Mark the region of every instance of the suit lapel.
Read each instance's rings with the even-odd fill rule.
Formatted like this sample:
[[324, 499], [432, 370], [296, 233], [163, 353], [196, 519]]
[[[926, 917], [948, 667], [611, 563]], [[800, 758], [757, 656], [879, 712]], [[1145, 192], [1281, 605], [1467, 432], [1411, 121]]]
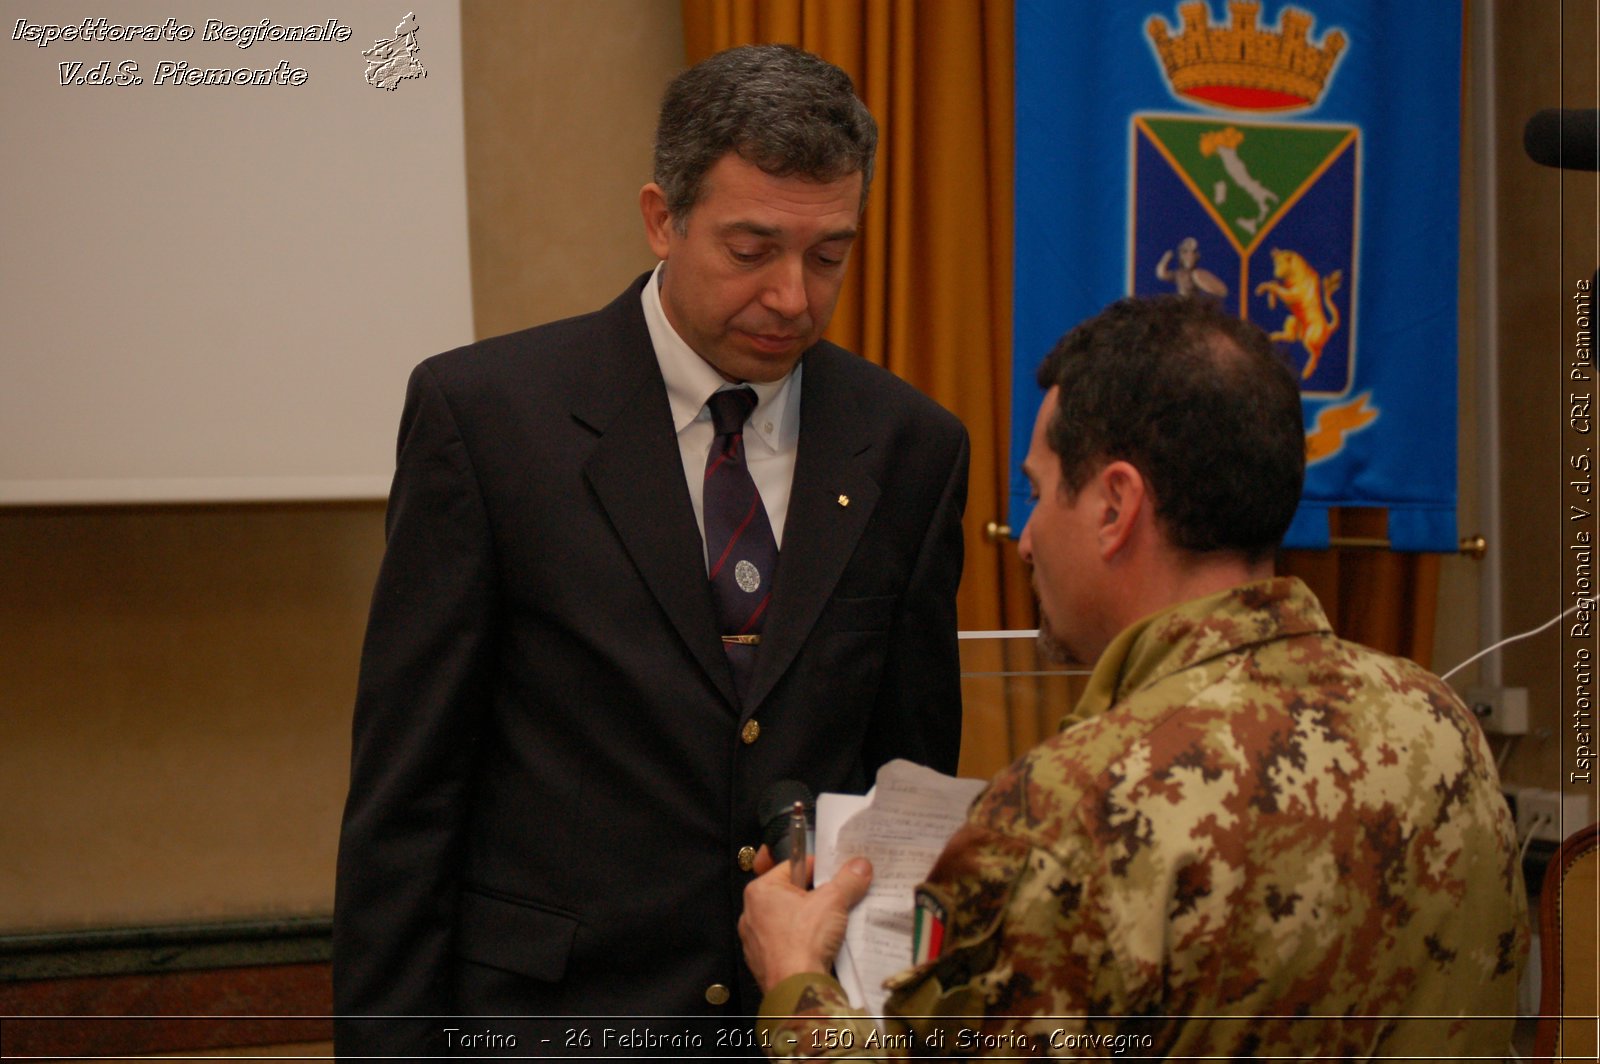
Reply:
[[638, 283], [601, 314], [619, 328], [618, 335], [596, 359], [598, 382], [575, 403], [572, 416], [600, 435], [583, 471], [647, 587], [693, 655], [732, 707], [738, 705], [729, 665], [720, 644], [704, 564], [704, 548], [692, 514], [668, 401], [639, 304]]
[[832, 594], [877, 504], [881, 489], [865, 471], [864, 455], [872, 448], [866, 412], [857, 408], [855, 398], [841, 386], [838, 360], [857, 357], [825, 345], [806, 354], [802, 378], [801, 423], [795, 470], [773, 597], [744, 711], [747, 716], [771, 691], [805, 643]]

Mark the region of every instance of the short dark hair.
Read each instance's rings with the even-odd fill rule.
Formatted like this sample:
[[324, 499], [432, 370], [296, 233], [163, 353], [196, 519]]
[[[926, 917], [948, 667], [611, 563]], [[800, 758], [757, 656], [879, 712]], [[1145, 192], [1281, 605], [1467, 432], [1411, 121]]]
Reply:
[[1061, 461], [1064, 488], [1074, 496], [1107, 461], [1124, 460], [1137, 467], [1150, 485], [1158, 517], [1175, 547], [1194, 552], [1238, 552], [1254, 562], [1270, 556], [1278, 547], [1298, 506], [1305, 472], [1305, 432], [1298, 384], [1262, 329], [1228, 313], [1211, 300], [1170, 296], [1121, 299], [1063, 336], [1038, 369], [1037, 380], [1042, 388], [1059, 387], [1059, 408], [1046, 429], [1048, 443]]
[[861, 203], [864, 207], [872, 176], [878, 134], [876, 121], [855, 94], [852, 81], [844, 71], [814, 55], [789, 45], [752, 45], [723, 50], [683, 72], [670, 83], [663, 98], [655, 140], [654, 177], [680, 230], [701, 195], [705, 172], [730, 151], [775, 177], [799, 176], [821, 182], [832, 182], [859, 171], [862, 175]]

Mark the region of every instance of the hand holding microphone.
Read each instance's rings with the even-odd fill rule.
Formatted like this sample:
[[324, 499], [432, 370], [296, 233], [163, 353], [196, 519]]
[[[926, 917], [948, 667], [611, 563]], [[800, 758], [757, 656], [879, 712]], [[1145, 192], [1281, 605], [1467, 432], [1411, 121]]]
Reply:
[[[863, 898], [871, 882], [871, 865], [862, 858], [849, 862], [836, 878], [815, 890], [807, 890], [811, 824], [815, 806], [813, 794], [805, 784], [792, 780], [774, 782], [758, 804], [757, 811], [772, 866], [757, 865], [758, 877], [747, 885], [739, 930], [748, 964], [764, 991], [797, 972], [828, 972], [843, 939], [850, 909]], [[786, 861], [788, 869], [776, 867]]]

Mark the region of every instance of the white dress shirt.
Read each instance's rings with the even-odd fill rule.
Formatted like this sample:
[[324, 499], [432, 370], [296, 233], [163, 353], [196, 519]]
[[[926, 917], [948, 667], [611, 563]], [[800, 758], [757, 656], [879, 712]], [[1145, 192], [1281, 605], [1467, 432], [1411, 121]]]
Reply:
[[[704, 543], [705, 533], [703, 495], [705, 468], [715, 434], [706, 402], [717, 390], [736, 387], [696, 353], [677, 333], [668, 320], [661, 303], [659, 287], [662, 268], [659, 264], [640, 295], [646, 322], [666, 387], [693, 511]], [[777, 382], [747, 382], [759, 399], [745, 426], [743, 440], [747, 465], [760, 494], [780, 551], [795, 465], [799, 429], [802, 369], [799, 365]]]

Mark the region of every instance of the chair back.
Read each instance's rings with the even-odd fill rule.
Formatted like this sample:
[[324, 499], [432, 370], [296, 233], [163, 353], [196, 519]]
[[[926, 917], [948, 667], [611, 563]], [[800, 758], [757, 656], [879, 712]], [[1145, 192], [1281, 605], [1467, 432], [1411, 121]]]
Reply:
[[1600, 824], [1591, 824], [1569, 835], [1559, 848], [1544, 878], [1539, 901], [1541, 961], [1541, 996], [1534, 1052], [1536, 1058], [1597, 1059], [1597, 1027], [1600, 1015], [1600, 959], [1597, 955], [1597, 913], [1600, 903]]

